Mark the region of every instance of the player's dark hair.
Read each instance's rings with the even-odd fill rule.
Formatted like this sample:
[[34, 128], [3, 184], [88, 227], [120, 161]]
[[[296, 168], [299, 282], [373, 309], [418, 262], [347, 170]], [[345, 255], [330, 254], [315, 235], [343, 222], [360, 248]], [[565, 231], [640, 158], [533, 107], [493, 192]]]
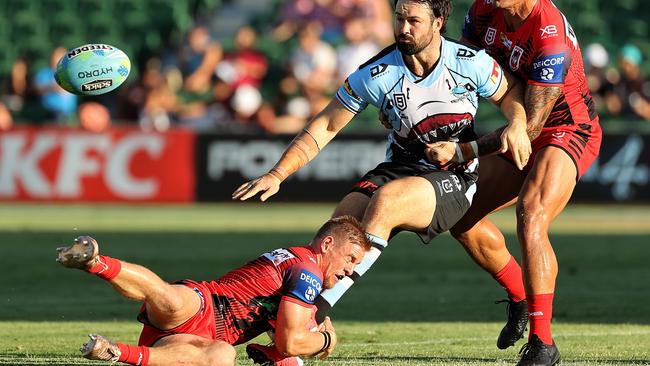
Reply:
[[[345, 239], [354, 244], [362, 246], [365, 250], [369, 250], [371, 247], [371, 243], [366, 236], [365, 231], [358, 220], [352, 216], [348, 215], [333, 218], [324, 223], [315, 235], [315, 239], [317, 240], [329, 235], [333, 236], [336, 239]], [[343, 241], [338, 240], [339, 243]]]
[[[444, 34], [446, 31], [446, 23], [451, 13], [453, 8], [451, 0], [404, 0], [407, 1], [426, 5], [430, 9], [433, 16], [432, 19], [442, 17], [443, 19], [443, 23], [439, 33]], [[394, 7], [396, 7], [398, 0], [394, 0]]]

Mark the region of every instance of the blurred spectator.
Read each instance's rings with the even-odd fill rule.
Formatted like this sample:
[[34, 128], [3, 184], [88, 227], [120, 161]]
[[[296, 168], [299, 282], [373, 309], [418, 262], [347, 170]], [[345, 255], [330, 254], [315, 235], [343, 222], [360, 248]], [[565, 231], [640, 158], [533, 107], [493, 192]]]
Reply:
[[29, 73], [27, 59], [20, 57], [13, 63], [8, 80], [5, 81], [2, 89], [3, 93], [2, 97], [2, 101], [10, 113], [15, 116], [21, 115], [29, 97], [31, 86], [29, 79]]
[[12, 128], [13, 124], [13, 119], [10, 111], [6, 108], [4, 104], [0, 102], [0, 131], [6, 131]]
[[226, 54], [223, 61], [218, 64], [216, 70], [218, 77], [229, 84], [234, 90], [243, 85], [250, 85], [259, 88], [268, 70], [268, 61], [266, 56], [254, 48], [257, 41], [257, 33], [252, 27], [243, 27], [237, 31], [235, 38], [234, 50]]
[[345, 26], [345, 37], [347, 42], [337, 49], [338, 79], [339, 85], [353, 72], [361, 65], [379, 52], [379, 47], [369, 36], [368, 32], [370, 28], [367, 19], [358, 17], [349, 19]]
[[606, 94], [621, 77], [616, 70], [609, 65], [609, 55], [606, 49], [599, 43], [591, 43], [584, 50], [584, 63], [586, 76], [586, 80], [595, 104], [597, 106], [599, 113], [608, 113], [604, 99]]
[[99, 133], [108, 130], [111, 125], [111, 118], [108, 109], [103, 105], [96, 102], [85, 102], [79, 106], [79, 116], [80, 126], [84, 129], [93, 132]]
[[348, 20], [358, 18], [366, 19], [366, 32], [378, 45], [385, 46], [391, 44], [394, 40], [392, 21], [393, 10], [387, 0], [338, 0], [334, 2], [341, 12], [343, 12]]
[[58, 62], [66, 53], [66, 49], [62, 47], [58, 47], [53, 50], [50, 59], [50, 65], [37, 71], [34, 77], [34, 83], [36, 91], [40, 98], [42, 106], [48, 113], [47, 119], [59, 122], [70, 122], [74, 120], [76, 112], [77, 102], [77, 97], [61, 88], [56, 82], [54, 78], [54, 72]]
[[[178, 107], [177, 97], [168, 80], [169, 77], [173, 78], [174, 71], [170, 70], [167, 76], [163, 75], [161, 63], [158, 59], [153, 58], [147, 62], [145, 71], [142, 77], [142, 84], [145, 94], [144, 101], [144, 105], [140, 113], [139, 122], [141, 127], [146, 130], [166, 131], [170, 126]], [[179, 74], [178, 78], [181, 78]]]
[[212, 128], [215, 124], [215, 112], [209, 107], [213, 100], [213, 80], [216, 68], [223, 57], [223, 52], [221, 47], [217, 42], [213, 41], [207, 28], [203, 26], [197, 26], [191, 30], [188, 36], [188, 44], [182, 48], [179, 57], [179, 69], [183, 78], [183, 86], [178, 95], [178, 116], [180, 124], [193, 128], [203, 130]]
[[620, 78], [605, 95], [606, 104], [610, 113], [614, 116], [633, 119], [640, 118], [650, 121], [650, 83], [643, 77], [640, 67], [642, 60], [642, 53], [637, 47], [631, 44], [627, 44], [621, 50], [619, 54], [618, 63], [621, 73]]
[[290, 60], [293, 76], [303, 85], [309, 85], [309, 87], [317, 90], [323, 92], [329, 91], [333, 85], [335, 71], [337, 67], [335, 50], [331, 46], [320, 39], [322, 29], [318, 22], [311, 22], [304, 26], [299, 33], [299, 47], [293, 53]]
[[302, 28], [309, 23], [319, 23], [322, 28], [321, 32], [324, 39], [329, 42], [336, 43], [342, 39], [343, 31], [343, 25], [347, 14], [344, 12], [337, 11], [337, 0], [289, 0], [284, 6], [281, 11], [280, 18], [280, 24], [273, 30], [273, 37], [280, 42], [284, 42], [291, 38]]

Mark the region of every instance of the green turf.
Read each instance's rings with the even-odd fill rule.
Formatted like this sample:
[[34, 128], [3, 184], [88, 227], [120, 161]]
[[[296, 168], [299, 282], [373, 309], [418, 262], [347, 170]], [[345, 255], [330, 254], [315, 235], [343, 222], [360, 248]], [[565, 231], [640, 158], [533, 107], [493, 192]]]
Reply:
[[[124, 207], [112, 206], [26, 206], [2, 205], [0, 213], [0, 364], [48, 365], [95, 364], [76, 357], [76, 350], [89, 332], [100, 332], [123, 341], [136, 341], [139, 325], [133, 320], [139, 305], [119, 298], [106, 283], [82, 272], [62, 268], [55, 261], [55, 248], [81, 233], [95, 234], [106, 254], [145, 265], [169, 280], [184, 278], [211, 279], [267, 250], [280, 246], [306, 243], [317, 225], [329, 215], [332, 206], [247, 205], [167, 206]], [[331, 365], [507, 365], [515, 363], [517, 348], [499, 352], [493, 343], [505, 317], [505, 307], [492, 303], [505, 295], [489, 276], [476, 267], [450, 236], [445, 235], [424, 247], [413, 234], [399, 234], [377, 264], [334, 309], [332, 317], [342, 339]], [[564, 222], [556, 227], [552, 239], [561, 266], [556, 295], [554, 333], [566, 365], [617, 365], [650, 364], [650, 317], [647, 306], [650, 247], [650, 207], [574, 207], [562, 216]], [[507, 238], [513, 253], [518, 256], [518, 250], [510, 229]], [[496, 218], [497, 223], [507, 225], [511, 212]], [[572, 229], [572, 223], [587, 228], [590, 221], [594, 230]], [[250, 232], [244, 231], [247, 222], [255, 229]], [[239, 364], [249, 365], [242, 357]]]

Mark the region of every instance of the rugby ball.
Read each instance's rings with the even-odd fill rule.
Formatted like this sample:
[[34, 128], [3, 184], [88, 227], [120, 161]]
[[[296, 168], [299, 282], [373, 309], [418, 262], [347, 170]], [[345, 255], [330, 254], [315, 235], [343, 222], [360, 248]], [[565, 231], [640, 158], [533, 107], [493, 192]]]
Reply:
[[121, 50], [113, 46], [105, 44], [87, 44], [70, 50], [59, 60], [55, 73], [55, 80], [62, 88], [71, 93], [85, 95], [100, 95], [112, 91], [121, 85], [128, 77], [131, 66], [128, 56]]

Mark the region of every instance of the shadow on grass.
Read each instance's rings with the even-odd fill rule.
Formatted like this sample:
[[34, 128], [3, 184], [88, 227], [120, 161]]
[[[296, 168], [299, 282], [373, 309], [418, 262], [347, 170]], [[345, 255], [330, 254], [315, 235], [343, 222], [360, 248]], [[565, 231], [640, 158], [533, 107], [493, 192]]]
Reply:
[[[378, 262], [334, 308], [332, 316], [339, 320], [372, 321], [424, 321], [428, 322], [453, 321], [502, 322], [505, 318], [505, 306], [493, 304], [494, 300], [505, 297], [503, 290], [484, 272], [473, 263], [458, 244], [448, 235], [441, 236], [425, 247], [413, 234], [404, 233], [397, 236]], [[80, 233], [40, 232], [0, 232], [0, 257], [2, 261], [2, 275], [0, 279], [0, 320], [62, 321], [83, 320], [134, 320], [140, 305], [120, 298], [109, 285], [94, 277], [77, 270], [65, 269], [55, 262], [55, 248], [69, 242]], [[628, 235], [621, 237], [610, 235], [557, 235], [552, 238], [560, 266], [554, 311], [555, 319], [561, 322], [650, 324], [647, 314], [647, 283], [642, 280], [647, 274], [647, 262], [650, 252], [647, 235]], [[144, 265], [169, 281], [186, 278], [211, 280], [271, 249], [283, 246], [301, 245], [311, 240], [311, 234], [295, 232], [261, 234], [231, 233], [165, 233], [143, 232], [133, 233], [103, 232], [96, 235], [103, 253], [128, 261]], [[519, 256], [517, 246], [511, 245], [512, 254]], [[509, 237], [507, 242], [515, 244], [514, 238]]]

